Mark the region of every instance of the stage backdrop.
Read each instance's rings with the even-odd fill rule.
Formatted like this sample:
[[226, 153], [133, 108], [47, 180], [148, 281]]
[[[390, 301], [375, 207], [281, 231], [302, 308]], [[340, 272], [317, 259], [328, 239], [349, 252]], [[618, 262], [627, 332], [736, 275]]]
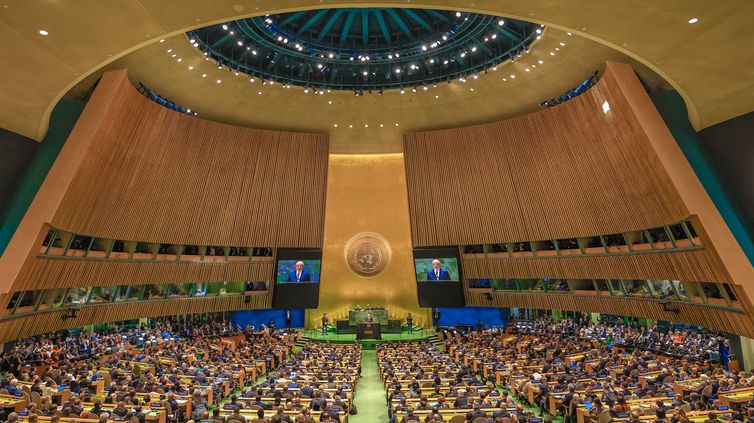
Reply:
[[[307, 327], [319, 327], [322, 314], [326, 312], [333, 323], [337, 319], [347, 319], [347, 311], [357, 305], [385, 306], [390, 308], [389, 317], [404, 320], [407, 312], [413, 312], [415, 324], [425, 326], [431, 323], [429, 310], [418, 307], [417, 291], [413, 265], [404, 162], [402, 154], [356, 155], [331, 155], [328, 164], [328, 170], [322, 267], [319, 308], [307, 312]], [[351, 249], [351, 254], [346, 254], [346, 248], [367, 239], [360, 249]], [[373, 276], [361, 276], [353, 269], [361, 269]], [[347, 260], [357, 260], [349, 265]]]

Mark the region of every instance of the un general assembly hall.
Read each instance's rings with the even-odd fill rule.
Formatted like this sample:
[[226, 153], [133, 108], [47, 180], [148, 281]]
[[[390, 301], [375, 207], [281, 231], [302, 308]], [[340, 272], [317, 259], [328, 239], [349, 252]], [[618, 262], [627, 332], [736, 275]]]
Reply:
[[754, 2], [746, 0], [381, 0], [0, 0], [0, 422], [23, 423], [426, 423], [754, 423]]

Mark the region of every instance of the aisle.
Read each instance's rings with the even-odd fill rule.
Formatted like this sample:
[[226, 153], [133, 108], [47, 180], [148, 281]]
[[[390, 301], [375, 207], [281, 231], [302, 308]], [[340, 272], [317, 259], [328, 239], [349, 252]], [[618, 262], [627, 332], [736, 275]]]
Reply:
[[349, 416], [349, 423], [380, 423], [389, 421], [387, 411], [386, 398], [378, 368], [375, 350], [363, 350], [361, 363], [362, 367], [362, 378], [359, 380], [355, 397], [355, 404], [359, 414]]

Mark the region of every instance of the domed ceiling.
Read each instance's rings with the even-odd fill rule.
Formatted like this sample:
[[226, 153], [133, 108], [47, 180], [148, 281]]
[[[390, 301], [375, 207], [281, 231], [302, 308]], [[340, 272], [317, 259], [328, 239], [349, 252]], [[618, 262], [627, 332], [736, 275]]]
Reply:
[[396, 8], [337, 8], [264, 15], [201, 28], [187, 33], [191, 44], [223, 68], [284, 84], [303, 86], [316, 90], [327, 89], [354, 90], [357, 95], [372, 91], [380, 93], [385, 89], [411, 87], [444, 82], [482, 72], [524, 52], [542, 32], [541, 25], [495, 16], [456, 11]]

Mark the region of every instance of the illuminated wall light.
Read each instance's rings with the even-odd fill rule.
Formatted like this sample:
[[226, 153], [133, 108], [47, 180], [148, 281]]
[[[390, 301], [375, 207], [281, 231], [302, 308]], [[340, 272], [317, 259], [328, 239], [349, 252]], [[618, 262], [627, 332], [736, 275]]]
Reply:
[[608, 102], [609, 101], [605, 101], [602, 105], [602, 107], [603, 113], [607, 114], [610, 110], [610, 106]]
[[543, 60], [538, 60], [539, 65], [540, 64], [543, 64], [544, 63]]
[[328, 58], [332, 59], [333, 57], [334, 59], [334, 54], [332, 53], [331, 52], [328, 56]]
[[538, 28], [535, 32], [538, 34], [541, 34], [542, 32], [542, 30]]
[[177, 62], [181, 63], [179, 62], [182, 62], [182, 58], [178, 58], [177, 61]]
[[565, 46], [565, 43], [564, 42], [560, 42], [560, 46]]
[[195, 43], [195, 39], [191, 38], [189, 41], [190, 44], [194, 44]]
[[555, 54], [555, 52], [550, 52], [549, 54], [552, 56], [556, 55]]
[[178, 55], [174, 53], [175, 54], [173, 54], [170, 56], [174, 58]]
[[494, 39], [498, 38], [497, 37], [497, 34], [492, 34], [491, 38]]
[[234, 31], [230, 31], [229, 33], [230, 35], [234, 35], [235, 34]]
[[228, 26], [225, 24], [223, 25], [222, 26], [223, 30], [228, 30]]
[[699, 20], [699, 19], [695, 17], [688, 20], [689, 25], [690, 24], [694, 24], [698, 22]]
[[368, 128], [368, 124], [365, 124], [364, 127], [367, 128]]
[[337, 128], [338, 126], [337, 122], [335, 125], [334, 123], [334, 127]]
[[498, 25], [500, 26], [504, 25], [505, 21], [504, 23], [504, 19], [503, 21], [502, 19], [498, 21]]
[[439, 95], [435, 95], [435, 99], [439, 99]]
[[172, 51], [172, 49], [167, 49], [167, 53], [171, 53]]
[[516, 75], [512, 74], [510, 76], [511, 79], [515, 79], [516, 77]]
[[323, 65], [321, 64], [317, 64], [317, 68], [320, 69], [322, 69]]
[[256, 50], [252, 50], [252, 54], [255, 55], [257, 55], [257, 51]]
[[218, 84], [220, 84], [222, 81], [219, 79], [217, 79], [216, 82]]
[[530, 69], [529, 68], [525, 68], [525, 72], [530, 72]]
[[262, 95], [262, 91], [258, 91], [258, 95]]
[[165, 42], [165, 39], [159, 39], [161, 40], [158, 42], [163, 43]]
[[457, 11], [455, 14], [455, 16], [460, 18], [462, 15], [460, 11]]
[[471, 50], [472, 52], [476, 52], [477, 51], [477, 47], [475, 46], [471, 48]]
[[202, 73], [202, 78], [206, 78], [207, 76], [207, 75], [205, 72], [203, 75]]
[[470, 92], [471, 90], [473, 93], [474, 89], [475, 88], [470, 88]]
[[422, 51], [427, 51], [427, 47], [426, 45], [422, 45], [421, 47]]
[[239, 46], [243, 46], [243, 43], [240, 39], [238, 42], [237, 40], [237, 45]]
[[353, 125], [351, 124], [349, 124], [349, 128], [353, 128]]
[[255, 78], [250, 78], [250, 82], [253, 83], [255, 82]]
[[400, 90], [400, 94], [404, 94], [405, 92], [405, 90], [401, 88]]
[[398, 127], [399, 125], [399, 123], [395, 123], [395, 126]]
[[189, 67], [188, 65], [188, 70], [193, 70], [194, 68], [193, 64], [192, 66], [191, 64]]

